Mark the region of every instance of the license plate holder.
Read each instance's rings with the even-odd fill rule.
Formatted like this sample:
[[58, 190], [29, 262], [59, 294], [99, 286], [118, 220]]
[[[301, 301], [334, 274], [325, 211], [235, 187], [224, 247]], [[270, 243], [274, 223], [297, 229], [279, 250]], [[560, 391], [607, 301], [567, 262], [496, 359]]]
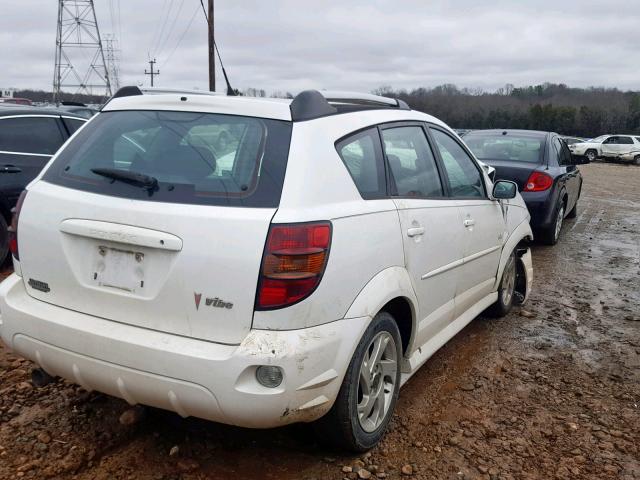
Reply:
[[93, 280], [98, 286], [112, 288], [133, 293], [144, 288], [145, 256], [142, 252], [132, 251], [103, 246], [102, 245], [97, 247], [95, 267], [93, 275]]

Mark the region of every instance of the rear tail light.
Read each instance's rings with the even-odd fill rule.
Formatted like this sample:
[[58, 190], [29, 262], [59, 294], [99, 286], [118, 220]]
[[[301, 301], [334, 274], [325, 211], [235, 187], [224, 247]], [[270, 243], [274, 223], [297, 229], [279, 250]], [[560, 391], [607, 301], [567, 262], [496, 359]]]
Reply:
[[271, 225], [268, 235], [261, 267], [256, 303], [256, 310], [280, 308], [291, 305], [309, 296], [319, 284], [326, 265], [331, 241], [331, 225], [328, 221], [302, 224]]
[[18, 222], [21, 209], [27, 193], [27, 191], [23, 190], [19, 197], [15, 207], [12, 210], [12, 218], [11, 223], [8, 229], [8, 235], [9, 249], [16, 260], [19, 260], [18, 237]]
[[531, 192], [544, 191], [550, 188], [553, 184], [553, 178], [547, 174], [542, 172], [534, 171], [529, 177], [526, 183], [525, 187], [523, 191], [527, 192]]

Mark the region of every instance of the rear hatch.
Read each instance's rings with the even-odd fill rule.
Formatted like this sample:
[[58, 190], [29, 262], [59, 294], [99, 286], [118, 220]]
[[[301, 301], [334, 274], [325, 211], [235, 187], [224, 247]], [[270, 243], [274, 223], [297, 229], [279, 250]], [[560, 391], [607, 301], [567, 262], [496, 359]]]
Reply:
[[279, 203], [286, 166], [291, 130], [290, 122], [226, 115], [163, 111], [114, 111], [99, 114], [61, 153], [40, 181], [30, 187], [21, 212], [17, 234], [23, 278], [29, 295], [55, 305], [111, 320], [169, 333], [229, 344], [239, 344], [251, 327], [260, 262], [269, 225]]

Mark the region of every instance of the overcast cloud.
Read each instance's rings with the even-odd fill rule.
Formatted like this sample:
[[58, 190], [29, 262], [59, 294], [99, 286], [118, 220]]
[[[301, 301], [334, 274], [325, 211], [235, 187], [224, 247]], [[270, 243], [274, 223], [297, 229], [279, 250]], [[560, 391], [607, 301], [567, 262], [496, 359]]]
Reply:
[[[406, 89], [448, 83], [492, 90], [509, 83], [519, 86], [545, 82], [564, 83], [573, 86], [602, 86], [640, 90], [638, 59], [640, 11], [627, 1], [556, 0], [456, 1], [400, 0], [396, 1], [216, 0], [216, 37], [234, 88], [252, 87], [295, 92], [308, 87], [368, 91], [383, 85]], [[149, 55], [157, 57], [160, 73], [156, 86], [207, 89], [206, 26], [199, 0], [95, 0], [101, 33], [119, 33], [112, 24], [110, 6], [114, 6], [115, 17], [120, 3], [120, 84], [148, 84], [150, 78], [143, 74]], [[55, 0], [22, 0], [4, 3], [0, 20], [0, 87], [51, 89], [54, 63], [57, 5]], [[222, 77], [218, 78], [218, 89], [223, 89]]]

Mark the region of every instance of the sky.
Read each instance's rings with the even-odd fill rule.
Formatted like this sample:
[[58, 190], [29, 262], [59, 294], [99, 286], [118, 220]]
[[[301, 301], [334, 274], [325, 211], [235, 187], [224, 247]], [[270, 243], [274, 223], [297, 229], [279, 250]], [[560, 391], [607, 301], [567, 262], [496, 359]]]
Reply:
[[[295, 92], [310, 88], [368, 91], [384, 86], [409, 89], [451, 83], [464, 87], [494, 90], [509, 83], [520, 86], [550, 82], [582, 87], [599, 86], [639, 90], [638, 48], [640, 44], [640, 11], [627, 1], [557, 0], [445, 0], [296, 0], [215, 0], [215, 35], [233, 87]], [[206, 21], [199, 0], [94, 0], [101, 34], [114, 34], [119, 48], [120, 83], [124, 85], [149, 84], [149, 76], [143, 75], [149, 58], [156, 58], [160, 74], [156, 79], [156, 87], [207, 89], [208, 81]], [[0, 87], [32, 88], [50, 90], [53, 78], [57, 12], [56, 0], [23, 0], [5, 3], [0, 20]], [[83, 73], [89, 63], [75, 52], [71, 62]], [[225, 89], [220, 73], [216, 87]]]

